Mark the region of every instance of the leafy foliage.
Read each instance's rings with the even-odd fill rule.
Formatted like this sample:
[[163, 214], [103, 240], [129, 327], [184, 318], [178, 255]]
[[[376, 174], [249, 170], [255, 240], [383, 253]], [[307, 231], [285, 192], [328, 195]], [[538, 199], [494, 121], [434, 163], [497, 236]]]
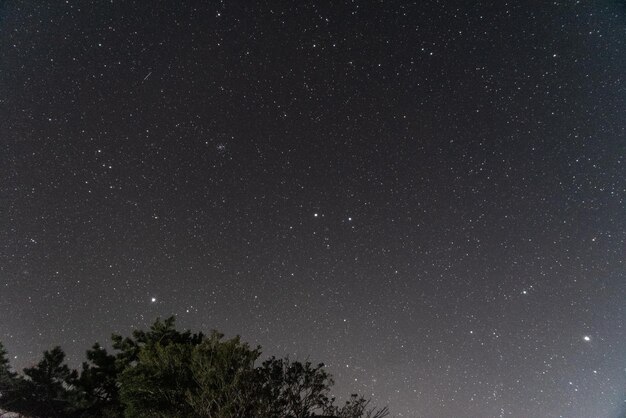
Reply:
[[258, 378], [257, 382], [258, 398], [264, 400], [258, 416], [288, 416], [298, 418], [309, 417], [314, 411], [323, 409], [333, 401], [329, 396], [330, 388], [333, 384], [332, 378], [324, 369], [324, 364], [314, 366], [309, 362], [303, 363], [272, 357], [261, 365], [257, 370]]
[[123, 415], [123, 410], [120, 403], [118, 389], [118, 384], [117, 380], [119, 369], [116, 361], [116, 357], [108, 353], [103, 347], [96, 343], [87, 352], [87, 362], [83, 362], [81, 374], [77, 382], [77, 387], [81, 390], [82, 402], [81, 408], [84, 416], [97, 417], [115, 417]]
[[187, 393], [187, 401], [197, 417], [229, 417], [248, 416], [255, 408], [255, 404], [258, 399], [255, 393], [255, 375], [254, 364], [261, 353], [259, 348], [251, 349], [246, 343], [242, 343], [238, 337], [224, 341], [221, 333], [213, 332], [211, 336], [193, 350], [191, 357], [190, 370], [196, 386]]
[[193, 334], [189, 331], [178, 332], [174, 327], [175, 320], [173, 316], [162, 321], [159, 319], [150, 327], [149, 331], [135, 330], [131, 338], [118, 335], [112, 335], [113, 346], [118, 352], [116, 359], [117, 375], [121, 403], [124, 407], [126, 416], [133, 417], [148, 416], [155, 413], [162, 417], [171, 416], [187, 416], [191, 411], [185, 402], [185, 390], [192, 384], [188, 363], [192, 349], [203, 341], [204, 334]]
[[78, 404], [77, 392], [74, 387], [78, 374], [75, 370], [71, 370], [65, 363], [65, 354], [59, 346], [43, 353], [43, 359], [34, 366], [23, 370], [27, 379], [20, 380], [18, 392], [23, 405], [23, 413], [32, 416], [42, 416], [63, 417], [74, 414], [74, 406]]
[[60, 347], [44, 352], [43, 358], [36, 366], [25, 369], [23, 377], [11, 372], [6, 352], [0, 343], [0, 407], [32, 416], [47, 417], [164, 417], [235, 418], [254, 417], [307, 418], [321, 413], [341, 418], [381, 418], [388, 415], [387, 408], [379, 409], [369, 408], [369, 401], [354, 394], [341, 408], [329, 394], [334, 381], [322, 364], [316, 365], [272, 357], [259, 365], [255, 364], [261, 355], [260, 347], [252, 348], [237, 337], [230, 339], [215, 331], [208, 335], [176, 330], [174, 316], [163, 320], [157, 320], [147, 331], [135, 330], [130, 337], [112, 336], [113, 355], [96, 343], [87, 353], [87, 361], [83, 363], [80, 374], [64, 364], [65, 356]]

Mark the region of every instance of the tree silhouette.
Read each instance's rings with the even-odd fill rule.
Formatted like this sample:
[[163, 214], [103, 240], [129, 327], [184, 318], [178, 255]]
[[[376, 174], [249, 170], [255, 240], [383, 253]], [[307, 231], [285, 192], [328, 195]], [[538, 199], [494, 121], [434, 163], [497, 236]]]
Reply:
[[20, 386], [21, 382], [19, 379], [17, 374], [11, 370], [8, 354], [2, 343], [0, 341], [0, 409], [9, 409], [20, 405]]
[[82, 408], [83, 416], [98, 417], [118, 417], [123, 415], [123, 410], [120, 403], [117, 379], [120, 369], [115, 356], [108, 353], [100, 344], [96, 343], [87, 352], [87, 361], [83, 363], [81, 373], [76, 385], [81, 390], [80, 394], [82, 398]]
[[389, 413], [389, 409], [386, 407], [378, 409], [370, 406], [370, 400], [356, 394], [352, 394], [349, 400], [348, 399], [342, 407], [331, 405], [331, 407], [324, 410], [324, 413], [340, 418], [353, 418], [357, 417], [368, 418], [381, 418], [386, 417]]
[[24, 369], [24, 378], [10, 370], [7, 352], [0, 343], [0, 407], [31, 416], [44, 417], [151, 417], [246, 418], [251, 417], [306, 418], [320, 414], [342, 418], [381, 418], [387, 415], [389, 410], [369, 408], [369, 400], [355, 395], [340, 408], [329, 394], [334, 380], [321, 363], [317, 365], [273, 357], [257, 365], [261, 352], [260, 347], [252, 348], [238, 337], [225, 339], [223, 334], [214, 331], [208, 335], [176, 330], [174, 317], [158, 320], [146, 331], [136, 329], [130, 337], [112, 336], [113, 354], [96, 343], [87, 352], [87, 361], [83, 363], [80, 374], [65, 364], [65, 355], [59, 346], [43, 353], [43, 360], [33, 367]]
[[78, 375], [76, 371], [69, 368], [65, 363], [65, 354], [59, 346], [43, 353], [43, 359], [34, 366], [23, 370], [26, 377], [21, 383], [19, 391], [25, 405], [18, 411], [28, 415], [54, 417], [65, 417], [73, 415], [73, 407], [78, 404], [77, 393], [74, 388]]
[[277, 359], [273, 357], [266, 361], [257, 369], [258, 397], [264, 401], [265, 410], [261, 411], [263, 416], [290, 416], [296, 418], [302, 418], [310, 416], [316, 411], [320, 411], [329, 406], [333, 399], [329, 397], [330, 388], [334, 383], [331, 376], [324, 369], [324, 364], [313, 366], [310, 362], [302, 363], [285, 359]]

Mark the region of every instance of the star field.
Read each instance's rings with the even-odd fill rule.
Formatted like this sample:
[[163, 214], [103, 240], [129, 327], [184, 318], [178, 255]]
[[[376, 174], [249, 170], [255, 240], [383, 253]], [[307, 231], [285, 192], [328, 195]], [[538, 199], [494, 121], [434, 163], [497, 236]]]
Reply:
[[263, 347], [264, 354], [324, 361], [336, 379], [335, 394], [363, 393], [398, 417], [617, 417], [626, 410], [626, 273], [624, 263], [626, 228], [626, 5], [616, 0], [532, 2], [389, 1], [301, 2], [212, 1], [201, 3], [114, 1], [8, 1], [0, 3], [0, 336], [18, 369], [32, 364], [45, 349], [60, 343], [77, 366], [93, 341], [106, 342], [111, 332], [124, 333], [175, 313], [180, 326], [198, 330], [217, 329]]

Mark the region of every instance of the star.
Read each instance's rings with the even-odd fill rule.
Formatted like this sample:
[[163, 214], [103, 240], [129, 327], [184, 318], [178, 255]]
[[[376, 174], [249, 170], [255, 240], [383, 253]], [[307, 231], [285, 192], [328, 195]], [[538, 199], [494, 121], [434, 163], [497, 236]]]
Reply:
[[[143, 327], [160, 316], [180, 315], [191, 332], [218, 330], [263, 345], [260, 359], [292, 352], [295, 361], [326, 361], [337, 381], [332, 396], [376, 391], [375, 406], [389, 405], [392, 416], [457, 416], [466, 409], [476, 416], [543, 416], [557, 409], [562, 416], [607, 416], [619, 408], [623, 357], [615, 347], [626, 347], [626, 333], [601, 331], [623, 329], [623, 230], [623, 160], [616, 147], [626, 126], [610, 99], [622, 98], [626, 61], [613, 58], [626, 47], [619, 32], [623, 8], [615, 2], [579, 2], [575, 7], [520, 1], [510, 10], [479, 7], [449, 10], [433, 1], [401, 9], [385, 2], [370, 8], [354, 2], [339, 8], [309, 7], [303, 1], [281, 6], [258, 1], [234, 8], [221, 1], [147, 14], [136, 2], [117, 2], [125, 24], [110, 24], [107, 13], [89, 15], [70, 5], [10, 7], [11, 18], [0, 24], [0, 35], [16, 58], [3, 67], [14, 88], [4, 89], [3, 137], [0, 165], [9, 167], [9, 181], [0, 182], [0, 201], [9, 196], [9, 222], [0, 222], [0, 336], [17, 370], [36, 363], [41, 351], [58, 342], [76, 365], [94, 340], [108, 342], [110, 333]], [[189, 35], [168, 43], [153, 28], [162, 19], [171, 20]], [[545, 379], [503, 386], [535, 370]], [[37, 76], [55, 71], [73, 74], [39, 83]], [[27, 327], [21, 314], [26, 304], [37, 307]], [[455, 367], [458, 359], [474, 359], [481, 369]], [[366, 329], [378, 335], [374, 344], [362, 344]], [[513, 73], [504, 75], [501, 68], [523, 57]], [[540, 47], [527, 39], [539, 28], [543, 37]], [[112, 40], [125, 39], [123, 55]], [[507, 397], [534, 401], [504, 404]], [[545, 26], [556, 17], [569, 24]], [[222, 32], [235, 24], [237, 34]], [[437, 384], [440, 375], [453, 384]], [[169, 68], [183, 53], [184, 62]]]

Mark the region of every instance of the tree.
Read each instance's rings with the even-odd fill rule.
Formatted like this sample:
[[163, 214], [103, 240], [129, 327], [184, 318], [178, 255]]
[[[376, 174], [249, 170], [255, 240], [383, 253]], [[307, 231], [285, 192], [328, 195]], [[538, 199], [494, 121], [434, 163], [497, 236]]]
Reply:
[[163, 320], [158, 319], [147, 331], [135, 330], [130, 337], [112, 336], [114, 353], [110, 354], [97, 343], [87, 352], [87, 361], [83, 363], [80, 375], [64, 363], [65, 355], [60, 347], [44, 352], [43, 359], [35, 366], [24, 370], [24, 378], [10, 371], [6, 350], [0, 344], [0, 406], [26, 415], [42, 417], [156, 417], [245, 418], [249, 417], [306, 418], [322, 413], [340, 418], [381, 418], [387, 416], [389, 410], [369, 408], [369, 400], [354, 395], [340, 408], [329, 394], [334, 380], [321, 363], [316, 365], [272, 357], [259, 365], [255, 364], [261, 355], [260, 347], [252, 348], [237, 337], [225, 340], [224, 335], [214, 331], [208, 335], [176, 330], [174, 316]]
[[261, 401], [261, 409], [258, 416], [290, 416], [296, 418], [303, 418], [311, 416], [314, 412], [322, 410], [330, 405], [333, 400], [329, 396], [330, 388], [334, 383], [331, 376], [324, 370], [324, 365], [320, 363], [316, 367], [309, 362], [303, 363], [287, 359], [277, 359], [273, 357], [261, 364], [257, 371], [257, 396]]
[[187, 344], [176, 343], [164, 344], [157, 343], [142, 347], [137, 354], [137, 360], [124, 369], [118, 380], [120, 387], [120, 397], [125, 409], [125, 416], [130, 417], [158, 416], [163, 417], [192, 417], [192, 411], [185, 401], [185, 394], [194, 384], [190, 372], [189, 364], [192, 346]]
[[352, 394], [349, 400], [348, 399], [342, 407], [332, 405], [324, 410], [324, 414], [332, 415], [338, 418], [383, 418], [389, 415], [389, 411], [387, 407], [376, 409], [378, 408], [369, 407], [370, 400], [356, 394]]
[[19, 406], [20, 400], [20, 392], [19, 394], [20, 381], [17, 374], [11, 370], [7, 351], [2, 343], [0, 341], [0, 409], [10, 409]]
[[115, 356], [110, 354], [99, 344], [95, 343], [90, 350], [87, 351], [87, 362], [83, 362], [81, 374], [75, 386], [80, 390], [81, 400], [82, 415], [92, 417], [118, 417], [123, 415], [123, 411], [119, 398], [118, 384], [117, 382], [119, 371]]
[[261, 407], [254, 416], [263, 417], [286, 417], [301, 418], [312, 417], [320, 413], [330, 417], [345, 418], [382, 418], [388, 415], [388, 408], [377, 409], [369, 406], [370, 401], [361, 396], [353, 395], [341, 408], [335, 404], [335, 398], [331, 397], [330, 392], [334, 382], [331, 375], [326, 371], [322, 362], [315, 367], [309, 362], [304, 363], [272, 357], [257, 368], [259, 390], [255, 393], [256, 398], [261, 400]]
[[114, 337], [114, 348], [120, 350], [116, 361], [125, 365], [118, 378], [120, 397], [127, 417], [196, 417], [219, 418], [270, 417], [307, 418], [317, 413], [324, 413], [343, 418], [382, 418], [389, 414], [387, 409], [368, 409], [369, 401], [355, 395], [341, 407], [336, 406], [329, 392], [334, 383], [332, 377], [326, 370], [323, 364], [316, 365], [272, 357], [258, 366], [254, 365], [261, 354], [260, 347], [253, 349], [238, 338], [224, 339], [224, 335], [214, 331], [208, 336], [176, 331], [173, 317], [163, 321], [157, 320], [149, 332], [135, 331], [132, 338]]
[[259, 347], [253, 349], [237, 337], [227, 340], [223, 339], [224, 335], [214, 331], [203, 343], [194, 348], [192, 352], [190, 366], [191, 374], [196, 386], [187, 393], [187, 401], [194, 411], [195, 416], [202, 417], [241, 417], [252, 416], [259, 400], [255, 392], [255, 372], [254, 365], [261, 353]]
[[25, 378], [22, 382], [18, 391], [23, 401], [19, 408], [11, 408], [15, 411], [26, 415], [52, 417], [69, 417], [75, 415], [76, 411], [77, 393], [74, 387], [77, 377], [77, 372], [64, 364], [65, 354], [59, 346], [43, 353], [43, 359], [33, 367], [24, 369]]
[[[157, 323], [152, 329], [157, 331], [153, 335], [141, 334], [141, 344], [126, 344], [124, 349], [129, 354], [125, 359], [133, 359], [120, 375], [120, 395], [128, 417], [148, 416], [157, 414], [163, 417], [244, 417], [250, 411], [255, 399], [252, 395], [254, 376], [254, 363], [261, 353], [258, 349], [251, 349], [237, 337], [229, 340], [223, 340], [223, 335], [216, 332], [205, 338], [199, 334], [181, 333], [177, 334], [173, 329], [173, 320], [166, 323]], [[165, 335], [168, 338], [152, 338], [158, 334]]]
[[201, 343], [204, 338], [203, 334], [193, 334], [189, 331], [178, 332], [174, 327], [175, 317], [170, 317], [163, 320], [157, 319], [147, 332], [136, 329], [131, 337], [124, 338], [119, 335], [113, 335], [113, 348], [118, 351], [115, 362], [117, 370], [117, 383], [119, 390], [119, 398], [127, 416], [132, 417], [148, 416], [157, 414], [162, 417], [189, 416], [190, 408], [184, 404], [185, 391], [190, 384], [189, 369], [187, 365], [192, 348]]
[[142, 347], [151, 346], [156, 344], [167, 345], [174, 343], [196, 345], [201, 343], [205, 336], [201, 333], [193, 334], [188, 330], [181, 332], [175, 329], [175, 317], [171, 316], [162, 321], [159, 317], [151, 327], [149, 331], [137, 330], [133, 331], [132, 337], [123, 338], [120, 334], [112, 334], [113, 348], [119, 352], [116, 357], [116, 361], [120, 367], [122, 369], [138, 360], [138, 356]]
[[15, 379], [17, 375], [11, 370], [10, 366], [10, 362], [8, 358], [8, 354], [2, 343], [0, 341], [0, 402], [2, 402], [2, 399], [6, 397], [8, 393], [11, 389]]

